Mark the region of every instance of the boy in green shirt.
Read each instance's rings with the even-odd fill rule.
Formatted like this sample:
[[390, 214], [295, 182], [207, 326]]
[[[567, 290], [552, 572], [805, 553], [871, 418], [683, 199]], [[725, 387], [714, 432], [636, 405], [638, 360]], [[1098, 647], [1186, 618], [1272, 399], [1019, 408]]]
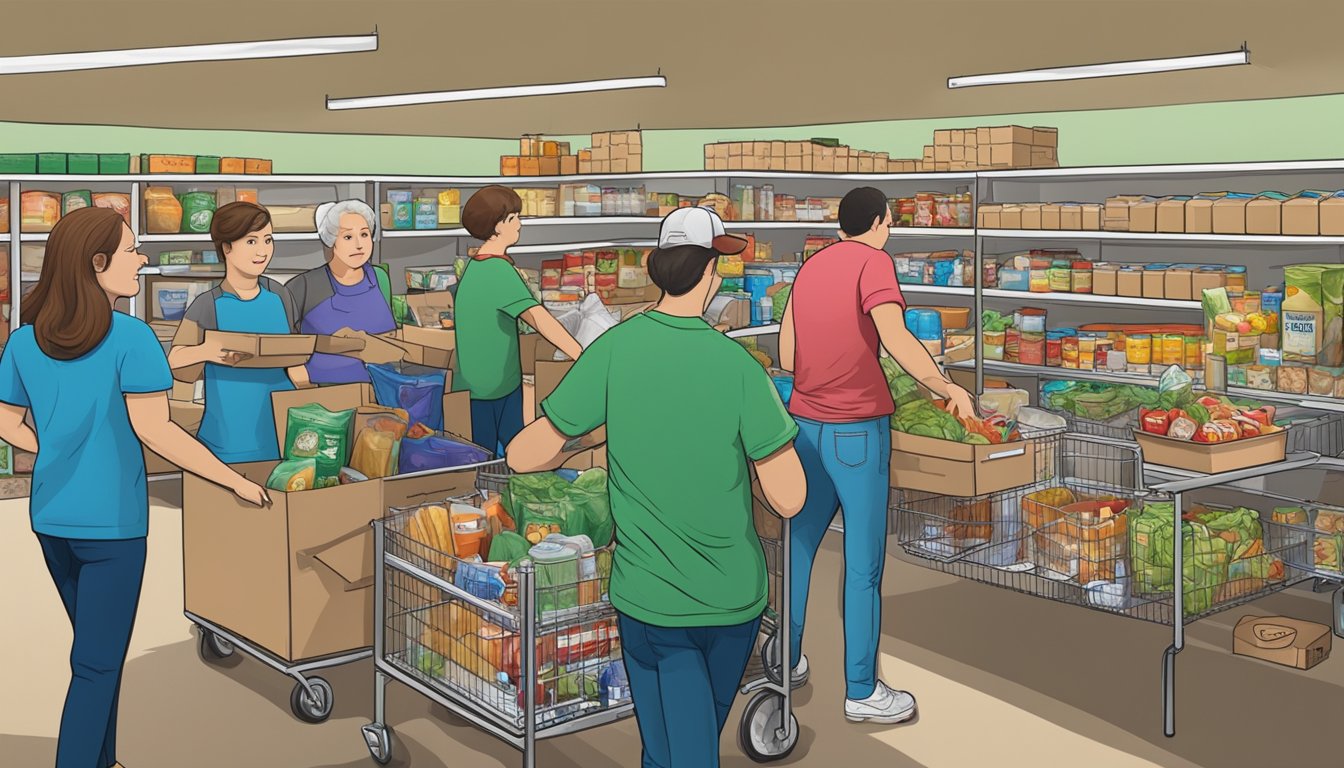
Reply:
[[721, 220], [707, 208], [683, 208], [664, 219], [658, 248], [649, 258], [650, 277], [664, 293], [656, 308], [609, 329], [589, 347], [542, 406], [545, 416], [527, 427], [508, 448], [509, 465], [518, 473], [553, 469], [594, 440], [583, 437], [606, 425], [611, 503], [617, 538], [609, 597], [617, 610], [627, 672], [642, 738], [645, 768], [717, 767], [719, 738], [756, 639], [767, 598], [767, 573], [751, 514], [750, 460], [772, 507], [787, 518], [799, 512], [807, 494], [803, 470], [792, 443], [797, 431], [765, 370], [738, 343], [713, 330], [701, 317], [719, 288], [718, 255], [741, 252], [746, 241], [725, 234]]
[[520, 239], [522, 199], [508, 187], [488, 186], [475, 193], [467, 202], [461, 220], [471, 236], [484, 243], [476, 256], [468, 262], [454, 299], [458, 374], [471, 399], [472, 442], [498, 455], [523, 428], [522, 379], [517, 323], [520, 318], [538, 331], [540, 335], [572, 359], [577, 359], [582, 349], [567, 330], [534, 298], [506, 251]]

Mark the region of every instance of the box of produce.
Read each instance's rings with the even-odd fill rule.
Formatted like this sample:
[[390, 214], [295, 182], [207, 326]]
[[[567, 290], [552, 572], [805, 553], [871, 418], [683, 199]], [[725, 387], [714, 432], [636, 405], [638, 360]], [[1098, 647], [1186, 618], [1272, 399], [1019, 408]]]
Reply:
[[[1234, 419], [1216, 419], [1199, 424], [1198, 418], [1181, 409], [1174, 409], [1175, 417], [1172, 411], [1142, 411], [1143, 429], [1133, 431], [1142, 451], [1145, 463], [1154, 464], [1208, 474], [1232, 471], [1283, 461], [1286, 455], [1287, 431], [1271, 423], [1249, 423], [1244, 414]], [[1190, 433], [1190, 437], [1171, 436], [1173, 429], [1178, 436]], [[1167, 434], [1160, 432], [1165, 426]]]
[[1003, 415], [984, 420], [955, 416], [923, 395], [917, 383], [891, 359], [885, 357], [882, 361], [897, 409], [892, 421], [891, 483], [893, 487], [964, 497], [978, 496], [1028, 484], [1034, 476], [1035, 445], [1022, 437]]

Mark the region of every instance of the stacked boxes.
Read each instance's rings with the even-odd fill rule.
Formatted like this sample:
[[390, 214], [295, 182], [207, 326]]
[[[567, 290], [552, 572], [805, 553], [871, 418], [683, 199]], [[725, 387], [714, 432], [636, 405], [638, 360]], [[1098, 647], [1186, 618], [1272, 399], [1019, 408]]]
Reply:
[[1344, 192], [1306, 190], [1292, 195], [1271, 191], [1256, 193], [1228, 192], [1207, 192], [1192, 196], [1156, 196], [1120, 195], [1106, 199], [1103, 229], [1110, 231], [1156, 233], [1309, 236], [1344, 236]]
[[570, 143], [550, 140], [540, 136], [524, 136], [520, 142], [520, 154], [516, 156], [501, 156], [500, 172], [501, 176], [562, 176], [571, 175], [640, 173], [643, 169], [642, 136], [640, 130], [596, 133], [591, 135], [592, 147], [571, 154]]
[[13, 174], [125, 175], [130, 174], [189, 174], [268, 175], [273, 172], [271, 160], [182, 155], [63, 153], [39, 153], [35, 154], [0, 154], [0, 173]]
[[852, 149], [833, 140], [812, 140], [808, 141], [766, 141], [705, 144], [705, 169], [714, 171], [741, 170], [776, 172], [837, 173], [883, 173], [916, 172], [916, 160], [891, 160], [888, 153]]
[[934, 144], [924, 147], [924, 171], [947, 172], [959, 172], [994, 169], [1047, 168], [1058, 167], [1058, 129], [1047, 127], [1002, 126], [967, 129], [947, 129], [935, 131]]

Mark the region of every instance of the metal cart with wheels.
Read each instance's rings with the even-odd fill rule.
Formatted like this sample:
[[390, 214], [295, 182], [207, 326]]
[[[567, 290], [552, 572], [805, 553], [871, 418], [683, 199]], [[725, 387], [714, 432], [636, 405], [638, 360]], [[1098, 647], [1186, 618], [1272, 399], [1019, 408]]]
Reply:
[[748, 757], [759, 763], [778, 761], [788, 757], [797, 745], [799, 730], [792, 706], [793, 675], [795, 662], [792, 658], [789, 639], [791, 582], [790, 521], [772, 516], [765, 520], [758, 519], [758, 531], [766, 561], [770, 603], [761, 621], [762, 645], [759, 653], [764, 675], [741, 686], [742, 695], [755, 694], [746, 707], [739, 726], [738, 736], [739, 746]]
[[335, 667], [368, 658], [372, 655], [372, 649], [361, 649], [342, 654], [317, 658], [296, 663], [286, 661], [254, 645], [227, 630], [187, 611], [186, 617], [195, 624], [199, 635], [199, 650], [203, 661], [212, 662], [228, 658], [240, 651], [273, 669], [297, 681], [291, 695], [291, 708], [295, 716], [303, 722], [315, 724], [324, 722], [330, 717], [334, 703], [334, 693], [332, 687], [324, 678], [309, 674], [320, 670]]
[[[521, 564], [508, 582], [484, 588], [472, 578], [482, 575], [479, 564], [430, 548], [407, 534], [408, 524], [418, 508], [390, 509], [388, 516], [375, 522], [375, 716], [361, 731], [373, 759], [381, 765], [391, 761], [395, 747], [393, 730], [386, 722], [386, 686], [394, 679], [521, 751], [523, 768], [534, 767], [536, 741], [576, 733], [633, 715], [633, 705], [617, 683], [609, 684], [605, 674], [622, 662], [615, 613], [606, 598], [610, 552], [601, 550], [582, 562], [578, 582], [545, 565]], [[482, 474], [479, 483], [482, 492], [499, 490], [506, 478]]]

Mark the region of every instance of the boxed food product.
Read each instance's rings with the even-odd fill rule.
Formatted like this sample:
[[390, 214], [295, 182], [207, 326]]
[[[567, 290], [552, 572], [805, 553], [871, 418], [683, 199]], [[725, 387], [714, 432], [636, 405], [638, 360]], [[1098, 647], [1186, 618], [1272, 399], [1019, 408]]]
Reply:
[[1165, 233], [1186, 233], [1186, 208], [1190, 198], [1183, 196], [1175, 196], [1161, 199], [1156, 205], [1155, 231]]
[[219, 174], [221, 171], [221, 158], [213, 156], [199, 156], [195, 157], [196, 174]]
[[1320, 201], [1318, 215], [1319, 220], [1320, 236], [1339, 236], [1344, 235], [1344, 194], [1337, 192], [1324, 198]]
[[1103, 229], [1109, 231], [1130, 231], [1130, 206], [1145, 199], [1142, 195], [1121, 195], [1110, 197], [1105, 201], [1103, 213]]
[[61, 218], [62, 199], [60, 194], [35, 190], [21, 193], [21, 231], [27, 233], [39, 233], [50, 232]]
[[146, 231], [151, 234], [172, 234], [180, 232], [183, 218], [183, 206], [170, 187], [147, 187], [144, 193], [146, 224]]
[[1332, 649], [1332, 634], [1330, 628], [1324, 625], [1281, 616], [1269, 617], [1246, 616], [1239, 620], [1234, 630], [1233, 653], [1303, 670], [1311, 669], [1329, 657]]
[[6, 153], [0, 155], [0, 173], [18, 175], [27, 175], [36, 174], [38, 169], [38, 160], [36, 154], [24, 154]]
[[247, 158], [245, 161], [245, 174], [252, 175], [268, 175], [272, 173], [272, 160]]
[[1185, 204], [1185, 213], [1184, 232], [1195, 234], [1213, 234], [1213, 206], [1215, 201], [1226, 196], [1227, 193], [1202, 193], [1189, 199]]
[[99, 172], [99, 164], [98, 155], [89, 153], [72, 153], [68, 155], [67, 165], [68, 173], [75, 175], [97, 175]]
[[1281, 308], [1284, 360], [1337, 367], [1344, 362], [1344, 267], [1325, 265], [1293, 265], [1285, 268], [1285, 295]]
[[1276, 367], [1276, 387], [1277, 391], [1290, 394], [1307, 394], [1309, 383], [1309, 368], [1305, 366], [1287, 364]]
[[131, 156], [129, 154], [109, 153], [103, 153], [98, 156], [99, 173], [103, 175], [125, 175], [130, 173]]
[[37, 156], [39, 174], [64, 174], [68, 172], [68, 155], [65, 153], [39, 153]]
[[149, 174], [195, 174], [195, 156], [168, 155], [141, 155], [141, 162], [142, 172]]
[[[307, 233], [315, 231], [317, 205], [268, 205], [267, 208], [272, 218], [273, 230], [278, 233]], [[410, 229], [412, 207], [411, 203], [405, 203], [405, 212], [408, 216], [406, 229]]]
[[1212, 205], [1212, 224], [1213, 232], [1219, 234], [1247, 234], [1246, 228], [1247, 222], [1247, 204], [1257, 196], [1252, 194], [1238, 193], [1230, 193], [1214, 201]]
[[223, 157], [220, 161], [220, 173], [228, 175], [244, 175], [246, 171], [246, 162], [243, 158]]
[[1320, 205], [1331, 193], [1319, 191], [1304, 191], [1282, 203], [1281, 217], [1282, 221], [1282, 235], [1313, 236], [1321, 234], [1320, 223]]

